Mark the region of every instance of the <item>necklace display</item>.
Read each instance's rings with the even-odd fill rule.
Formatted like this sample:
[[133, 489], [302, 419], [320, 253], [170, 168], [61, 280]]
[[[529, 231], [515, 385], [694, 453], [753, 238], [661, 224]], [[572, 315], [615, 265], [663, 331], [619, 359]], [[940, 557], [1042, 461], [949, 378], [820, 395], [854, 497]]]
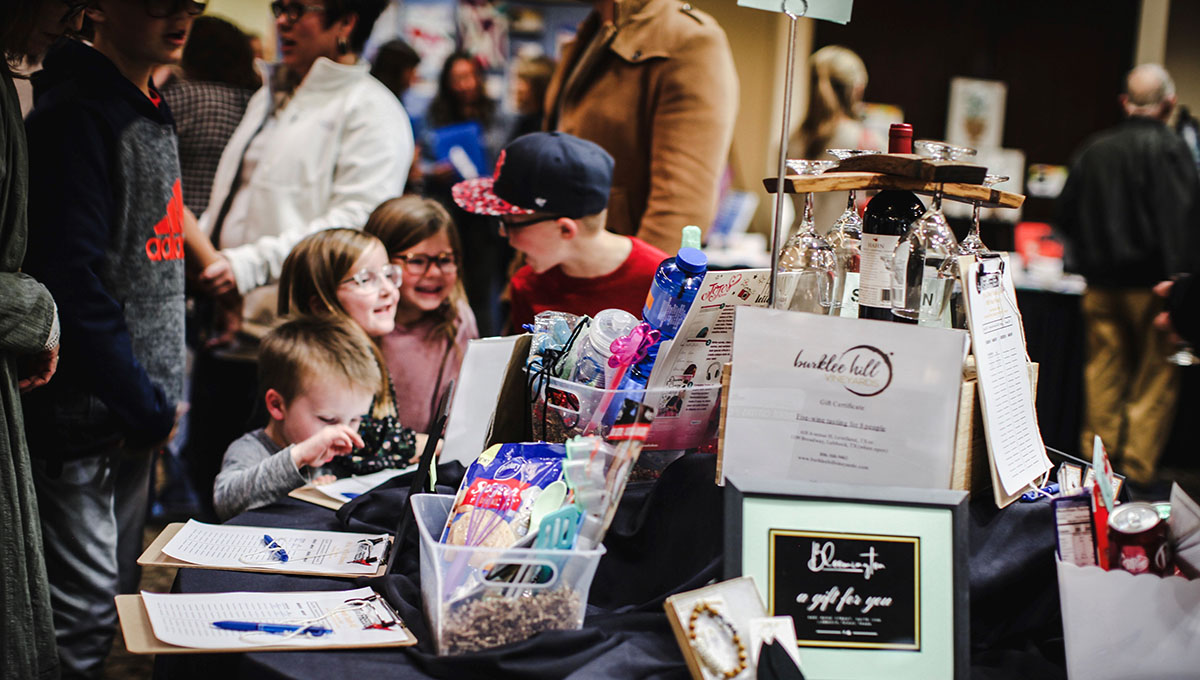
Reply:
[[[714, 672], [730, 679], [735, 678], [747, 668], [747, 655], [745, 645], [732, 625], [713, 605], [710, 601], [702, 599], [695, 604], [690, 616], [688, 626], [688, 636], [692, 646], [702, 663]], [[716, 629], [728, 633], [728, 643], [731, 650], [736, 651], [737, 661], [732, 669], [715, 654], [710, 642], [713, 635], [698, 636], [698, 623], [702, 617], [710, 618], [716, 625]]]

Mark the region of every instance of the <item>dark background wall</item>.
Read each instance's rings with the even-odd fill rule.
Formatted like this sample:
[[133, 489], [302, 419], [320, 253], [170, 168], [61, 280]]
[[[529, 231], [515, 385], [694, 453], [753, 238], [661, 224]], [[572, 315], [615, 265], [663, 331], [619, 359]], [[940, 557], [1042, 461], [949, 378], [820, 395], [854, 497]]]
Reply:
[[[916, 138], [943, 138], [945, 130], [950, 78], [958, 76], [1000, 80], [1008, 84], [1003, 146], [1024, 150], [1028, 163], [1068, 164], [1073, 151], [1088, 135], [1118, 122], [1121, 114], [1117, 101], [1125, 73], [1132, 67], [1141, 4], [1135, 0], [920, 0], [855, 0], [852, 22], [846, 26], [816, 21], [814, 49], [837, 43], [855, 50], [866, 63], [870, 76], [866, 100], [902, 106], [907, 121], [913, 124]], [[1052, 201], [1029, 199], [1023, 217], [1028, 221], [1050, 221]]]

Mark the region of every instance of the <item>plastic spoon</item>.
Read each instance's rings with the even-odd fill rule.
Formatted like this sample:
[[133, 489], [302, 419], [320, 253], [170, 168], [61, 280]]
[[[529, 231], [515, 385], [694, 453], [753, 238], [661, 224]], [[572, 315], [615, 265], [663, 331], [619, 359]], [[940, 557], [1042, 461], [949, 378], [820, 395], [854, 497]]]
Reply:
[[542, 520], [549, 514], [559, 509], [565, 500], [567, 492], [567, 484], [560, 479], [549, 484], [533, 502], [529, 524], [531, 531], [536, 531], [541, 525]]

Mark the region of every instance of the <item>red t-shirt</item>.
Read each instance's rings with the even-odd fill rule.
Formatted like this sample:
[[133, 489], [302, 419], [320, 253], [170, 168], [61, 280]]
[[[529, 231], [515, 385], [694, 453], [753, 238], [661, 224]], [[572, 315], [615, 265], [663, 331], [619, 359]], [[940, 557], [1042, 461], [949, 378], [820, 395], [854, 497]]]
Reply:
[[518, 270], [511, 280], [511, 332], [523, 333], [522, 324], [533, 324], [535, 314], [545, 311], [561, 311], [594, 317], [600, 311], [610, 308], [623, 309], [640, 318], [652, 280], [659, 264], [670, 256], [657, 248], [635, 237], [629, 237], [632, 242], [631, 252], [623, 264], [610, 274], [592, 278], [578, 278], [567, 275], [557, 266], [538, 275], [527, 265]]

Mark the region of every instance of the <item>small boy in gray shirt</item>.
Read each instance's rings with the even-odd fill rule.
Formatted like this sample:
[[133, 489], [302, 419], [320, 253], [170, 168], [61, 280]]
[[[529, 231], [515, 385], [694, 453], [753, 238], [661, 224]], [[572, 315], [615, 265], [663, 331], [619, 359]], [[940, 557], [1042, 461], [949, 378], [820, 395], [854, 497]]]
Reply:
[[274, 502], [308, 481], [300, 470], [305, 467], [316, 469], [338, 455], [344, 455], [364, 445], [357, 431], [362, 416], [368, 412], [382, 376], [369, 339], [360, 327], [329, 318], [303, 317], [282, 324], [265, 337], [260, 347], [258, 381], [271, 420], [265, 428], [249, 432], [228, 446], [214, 489], [214, 507], [222, 519]]

